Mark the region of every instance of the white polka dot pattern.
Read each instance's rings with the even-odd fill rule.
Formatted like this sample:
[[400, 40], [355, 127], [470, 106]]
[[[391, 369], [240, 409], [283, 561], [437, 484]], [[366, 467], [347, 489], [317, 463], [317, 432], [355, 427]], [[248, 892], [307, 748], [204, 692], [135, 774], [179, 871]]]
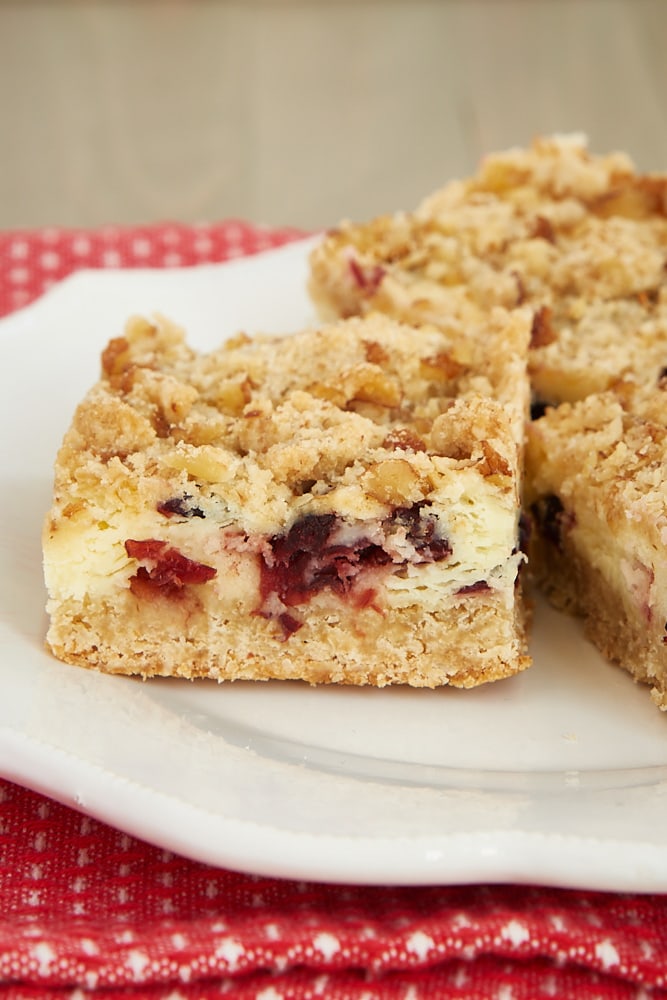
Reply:
[[266, 229], [237, 220], [216, 225], [185, 226], [174, 224], [129, 228], [108, 226], [94, 231], [54, 229], [0, 233], [0, 315], [4, 315], [31, 302], [59, 280], [79, 268], [180, 267], [206, 262], [217, 262], [278, 246], [304, 233], [292, 228]]
[[[81, 1000], [98, 995], [109, 1000], [186, 1000], [229, 997], [239, 1000], [369, 1000], [379, 997], [389, 1000], [530, 1000], [583, 997], [601, 1000], [653, 1000], [667, 995], [667, 901], [662, 897], [578, 892], [523, 886], [389, 888], [321, 885], [265, 879], [208, 867], [160, 850], [0, 778], [0, 998]], [[81, 267], [177, 267], [228, 259], [279, 245], [301, 234], [294, 230], [266, 230], [234, 220], [220, 225], [143, 227], [130, 230], [110, 227], [92, 232], [56, 230], [0, 234], [0, 316], [26, 304], [63, 277]]]
[[268, 1000], [291, 997], [382, 997], [413, 1000], [430, 997], [487, 997], [498, 1000], [546, 997], [648, 998], [664, 995], [664, 956], [667, 937], [662, 899], [507, 886], [403, 889], [332, 886], [272, 880], [210, 868], [149, 845], [7, 782], [0, 782], [1, 840], [5, 872], [0, 888], [0, 981], [22, 983], [36, 997], [42, 988], [82, 1000], [100, 990], [107, 996], [164, 998], [224, 995]]

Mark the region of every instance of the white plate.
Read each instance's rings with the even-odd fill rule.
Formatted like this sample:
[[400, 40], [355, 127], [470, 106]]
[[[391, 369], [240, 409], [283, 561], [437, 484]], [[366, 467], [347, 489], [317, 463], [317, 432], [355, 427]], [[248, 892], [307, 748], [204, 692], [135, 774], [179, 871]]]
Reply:
[[223, 265], [169, 271], [83, 272], [63, 282], [37, 303], [0, 323], [0, 421], [3, 443], [0, 471], [0, 772], [142, 838], [199, 860], [259, 874], [356, 883], [420, 884], [512, 881], [619, 890], [667, 891], [667, 720], [623, 672], [605, 665], [581, 637], [578, 625], [538, 605], [533, 644], [535, 667], [519, 677], [470, 691], [438, 690], [311, 688], [297, 683], [229, 684], [159, 680], [144, 682], [86, 672], [54, 661], [43, 649], [45, 623], [40, 544], [41, 520], [50, 502], [52, 460], [77, 401], [97, 376], [99, 352], [131, 313], [163, 312], [187, 327], [193, 345], [207, 349], [238, 329], [278, 332], [296, 329], [314, 318], [305, 290], [308, 240], [279, 250]]

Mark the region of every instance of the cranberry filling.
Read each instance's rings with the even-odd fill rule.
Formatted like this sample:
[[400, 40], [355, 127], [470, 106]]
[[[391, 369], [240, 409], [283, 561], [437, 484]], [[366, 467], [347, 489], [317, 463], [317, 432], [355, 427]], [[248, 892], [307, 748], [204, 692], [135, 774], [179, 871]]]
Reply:
[[548, 494], [531, 505], [531, 510], [542, 537], [557, 549], [562, 550], [563, 533], [573, 523], [573, 517], [567, 513], [559, 497], [554, 494]]
[[452, 551], [449, 541], [445, 538], [435, 536], [436, 520], [433, 516], [423, 515], [424, 505], [420, 504], [411, 507], [397, 508], [393, 513], [389, 521], [407, 528], [407, 537], [411, 541], [420, 557], [419, 562], [438, 562], [448, 557]]
[[139, 566], [135, 575], [130, 580], [130, 587], [135, 596], [148, 597], [158, 594], [169, 597], [180, 597], [186, 585], [204, 583], [212, 579], [216, 574], [215, 568], [205, 565], [187, 557], [164, 541], [156, 539], [135, 540], [129, 539], [124, 543], [128, 556], [150, 564]]
[[[283, 626], [286, 638], [295, 630], [293, 618], [288, 615], [289, 623], [282, 621], [286, 614], [273, 610], [271, 598], [276, 596], [282, 608], [298, 606], [305, 603], [316, 594], [327, 588], [361, 608], [372, 604], [376, 595], [373, 586], [362, 586], [363, 575], [366, 571], [392, 563], [392, 556], [380, 544], [362, 536], [353, 544], [342, 544], [337, 540], [342, 521], [333, 514], [308, 515], [295, 523], [286, 534], [274, 536], [270, 541], [270, 553], [260, 559], [260, 574], [261, 614], [268, 618], [276, 618]], [[398, 508], [382, 524], [386, 537], [399, 527], [403, 528], [415, 551], [416, 557], [413, 561], [420, 563], [440, 561], [452, 554], [448, 540], [436, 536], [436, 518], [422, 514], [424, 504], [408, 508]]]
[[486, 580], [480, 580], [468, 585], [458, 588], [457, 594], [462, 595], [489, 591], [491, 588]]
[[333, 514], [309, 515], [294, 524], [287, 534], [271, 539], [271, 564], [262, 561], [260, 591], [263, 599], [275, 593], [284, 605], [290, 607], [304, 603], [315, 594], [327, 587], [342, 596], [348, 595], [361, 568], [382, 565], [390, 561], [390, 556], [379, 546], [361, 538], [355, 547], [336, 544], [332, 537], [337, 526], [337, 518]]

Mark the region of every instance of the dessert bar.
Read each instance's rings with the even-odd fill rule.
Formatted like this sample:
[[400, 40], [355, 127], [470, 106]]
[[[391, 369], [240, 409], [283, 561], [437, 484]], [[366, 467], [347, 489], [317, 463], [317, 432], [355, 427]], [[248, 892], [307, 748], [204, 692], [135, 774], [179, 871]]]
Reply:
[[380, 314], [348, 319], [282, 337], [239, 335], [207, 355], [189, 347], [181, 330], [165, 319], [135, 319], [103, 351], [101, 376], [77, 409], [57, 457], [53, 505], [45, 521], [43, 543], [50, 624], [46, 641], [57, 658], [113, 673], [227, 679], [298, 679], [313, 683], [442, 685], [471, 686], [514, 674], [528, 666], [520, 577], [519, 518], [524, 424], [529, 396], [525, 362], [532, 319], [530, 312], [497, 307], [475, 324], [412, 328]]
[[526, 502], [532, 523], [530, 554], [531, 570], [554, 605], [584, 617], [588, 635], [607, 658], [628, 670], [636, 680], [650, 684], [653, 698], [662, 709], [667, 709], [667, 384], [663, 377], [655, 388], [620, 382], [613, 390], [589, 396], [586, 400], [552, 409], [530, 425], [526, 453]]

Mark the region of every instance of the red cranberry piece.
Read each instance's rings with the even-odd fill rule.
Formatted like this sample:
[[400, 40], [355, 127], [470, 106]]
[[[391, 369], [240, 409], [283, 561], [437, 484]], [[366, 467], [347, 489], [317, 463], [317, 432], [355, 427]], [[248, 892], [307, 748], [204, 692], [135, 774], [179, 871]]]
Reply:
[[487, 581], [483, 580], [474, 582], [473, 584], [463, 586], [456, 591], [460, 595], [489, 591], [491, 589]]
[[355, 282], [361, 290], [370, 295], [376, 291], [386, 272], [384, 268], [380, 265], [375, 265], [369, 268], [364, 269], [354, 257], [349, 260], [349, 268]]
[[349, 593], [361, 569], [384, 564], [391, 559], [380, 546], [361, 540], [354, 546], [343, 546], [332, 541], [337, 520], [334, 514], [321, 515], [309, 515], [294, 524], [284, 536], [275, 536], [271, 541], [272, 557], [269, 561], [262, 559], [260, 589], [263, 600], [273, 593], [277, 594], [283, 604], [289, 607], [304, 603], [316, 593], [328, 588], [343, 596]]
[[184, 494], [180, 497], [173, 497], [157, 504], [157, 508], [158, 512], [168, 517], [175, 515], [186, 517], [195, 517], [204, 518], [205, 514], [201, 508], [188, 502], [193, 498], [188, 494]]
[[137, 596], [145, 597], [159, 593], [165, 596], [174, 597], [180, 596], [185, 585], [206, 583], [216, 576], [216, 569], [187, 557], [163, 540], [155, 539], [134, 540], [129, 538], [125, 543], [126, 552], [130, 557], [149, 564], [141, 566], [130, 580], [130, 587]]
[[421, 562], [438, 562], [450, 556], [452, 551], [451, 545], [447, 539], [435, 535], [437, 523], [434, 516], [428, 514], [428, 504], [417, 504], [411, 507], [397, 508], [389, 520], [406, 528], [408, 538], [421, 558]]

